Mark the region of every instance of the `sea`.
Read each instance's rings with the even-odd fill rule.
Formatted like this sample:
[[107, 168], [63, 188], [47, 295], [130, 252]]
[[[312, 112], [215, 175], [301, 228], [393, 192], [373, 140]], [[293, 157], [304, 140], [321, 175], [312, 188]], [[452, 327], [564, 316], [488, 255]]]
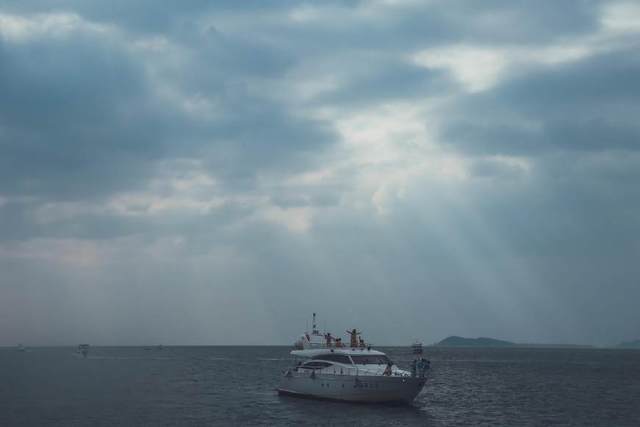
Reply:
[[[640, 426], [640, 350], [562, 348], [425, 348], [425, 356], [432, 362], [426, 386], [411, 405], [396, 406], [331, 402], [280, 396], [275, 391], [282, 371], [291, 363], [290, 348], [282, 346], [206, 346], [166, 347], [92, 347], [85, 359], [71, 347], [15, 349], [0, 348], [0, 426], [232, 426], [237, 425], [410, 426], [475, 426], [479, 425], [520, 426], [574, 425], [579, 426]], [[382, 348], [398, 365], [407, 367], [412, 357], [409, 347]]]

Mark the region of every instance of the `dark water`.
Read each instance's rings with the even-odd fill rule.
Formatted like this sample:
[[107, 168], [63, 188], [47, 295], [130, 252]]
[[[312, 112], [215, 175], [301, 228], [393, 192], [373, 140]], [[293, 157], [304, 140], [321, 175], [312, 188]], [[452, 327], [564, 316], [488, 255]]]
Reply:
[[[27, 425], [106, 425], [321, 425], [567, 425], [640, 426], [640, 351], [553, 349], [431, 349], [426, 353], [433, 363], [429, 382], [412, 406], [396, 407], [313, 401], [279, 396], [274, 392], [281, 370], [289, 364], [288, 347], [166, 347], [162, 350], [138, 348], [98, 348], [92, 348], [87, 360], [75, 354], [73, 348], [35, 348], [23, 353], [13, 349], [0, 349], [0, 426]], [[405, 348], [383, 349], [401, 365], [410, 359]]]

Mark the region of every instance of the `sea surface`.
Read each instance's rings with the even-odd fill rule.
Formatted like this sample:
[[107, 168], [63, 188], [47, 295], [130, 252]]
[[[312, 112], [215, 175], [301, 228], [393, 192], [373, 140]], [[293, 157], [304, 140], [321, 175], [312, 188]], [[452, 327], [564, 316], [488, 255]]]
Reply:
[[[433, 362], [427, 385], [411, 406], [391, 406], [339, 403], [278, 396], [275, 391], [281, 371], [290, 364], [289, 347], [206, 347], [92, 347], [86, 360], [72, 348], [32, 348], [23, 353], [13, 348], [0, 348], [0, 426], [69, 426], [80, 425], [103, 426], [134, 425], [419, 425], [435, 426], [456, 425], [559, 425], [640, 426], [640, 350], [620, 350], [519, 348], [496, 349], [426, 349], [426, 357]], [[400, 365], [407, 366], [411, 357], [408, 348], [382, 348]]]

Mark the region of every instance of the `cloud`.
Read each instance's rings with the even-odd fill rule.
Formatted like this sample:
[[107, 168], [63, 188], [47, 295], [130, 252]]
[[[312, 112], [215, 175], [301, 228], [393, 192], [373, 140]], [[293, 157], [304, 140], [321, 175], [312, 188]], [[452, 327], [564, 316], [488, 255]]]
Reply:
[[[60, 2], [22, 1], [0, 8], [0, 313], [0, 342], [74, 343], [91, 336], [96, 343], [289, 343], [309, 311], [323, 311], [333, 330], [360, 323], [374, 342], [403, 344], [418, 336], [428, 342], [449, 334], [494, 336], [523, 341], [604, 343], [634, 338], [637, 262], [639, 222], [638, 87], [636, 5], [625, 2], [501, 2], [332, 1], [320, 4], [247, 2], [95, 3], [69, 0]], [[235, 330], [253, 331], [239, 338]]]
[[608, 53], [600, 54], [572, 63], [534, 71], [522, 76], [511, 79], [493, 90], [465, 99], [462, 108], [452, 112], [452, 119], [442, 128], [442, 141], [456, 146], [468, 153], [528, 155], [533, 156], [559, 150], [637, 150], [638, 128], [633, 117], [637, 109], [635, 101], [640, 94], [638, 90], [638, 63], [626, 48]]
[[[84, 196], [111, 190], [115, 187], [126, 184], [147, 166], [144, 161], [158, 155], [161, 150], [161, 141], [157, 141], [162, 125], [150, 126], [152, 119], [146, 111], [137, 109], [147, 90], [143, 72], [127, 53], [82, 26], [75, 17], [72, 21], [70, 34], [61, 39], [40, 34], [31, 39], [14, 42], [7, 38], [0, 46], [1, 68], [0, 86], [4, 95], [0, 110], [0, 122], [2, 126], [2, 192], [31, 194], [80, 194]], [[37, 28], [40, 20], [52, 21], [51, 28], [68, 25], [65, 20], [36, 17], [31, 24]], [[128, 165], [135, 165], [131, 170], [132, 174], [118, 174], [117, 167]]]

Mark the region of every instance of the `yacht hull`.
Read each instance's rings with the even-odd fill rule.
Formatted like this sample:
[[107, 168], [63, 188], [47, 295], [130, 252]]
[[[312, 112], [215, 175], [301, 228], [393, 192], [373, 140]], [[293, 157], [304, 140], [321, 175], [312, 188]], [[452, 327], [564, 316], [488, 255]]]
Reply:
[[390, 376], [362, 376], [319, 374], [314, 377], [307, 375], [291, 374], [283, 376], [280, 386], [277, 391], [281, 394], [301, 397], [336, 400], [351, 402], [386, 403], [411, 403], [421, 390], [426, 382], [425, 378]]

